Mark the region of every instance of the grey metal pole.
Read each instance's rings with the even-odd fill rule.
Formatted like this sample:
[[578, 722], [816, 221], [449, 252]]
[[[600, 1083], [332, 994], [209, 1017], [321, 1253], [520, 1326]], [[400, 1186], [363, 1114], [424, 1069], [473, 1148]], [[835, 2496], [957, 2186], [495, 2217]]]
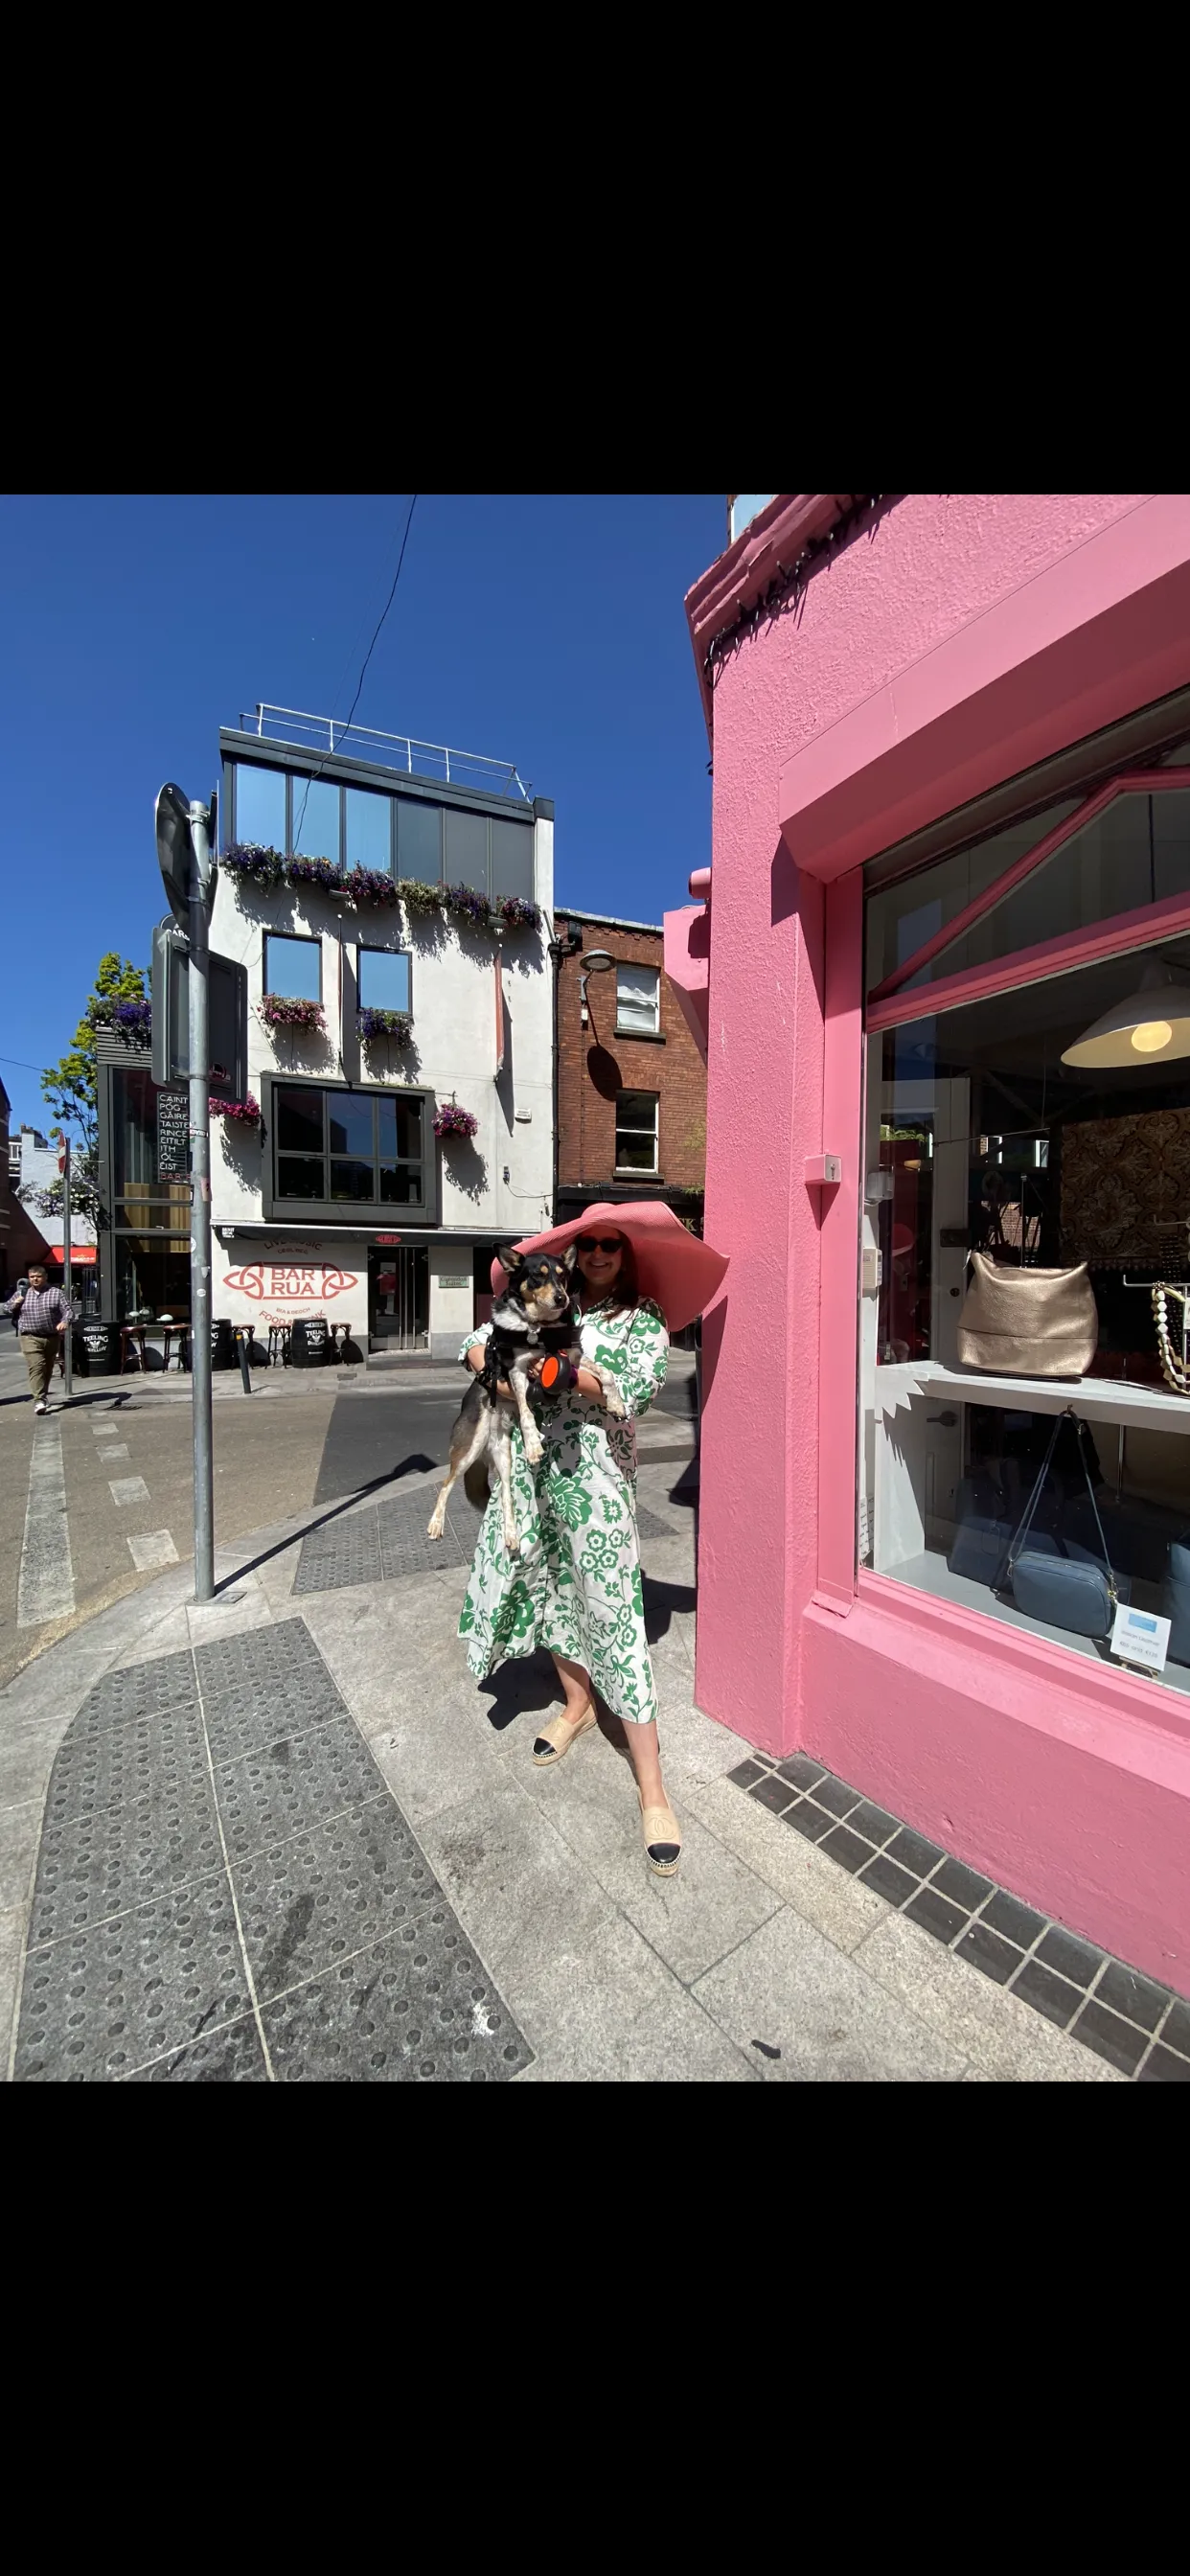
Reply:
[[72, 1276], [71, 1199], [71, 1143], [66, 1137], [64, 1155], [63, 1264], [68, 1315], [64, 1344], [64, 1392], [67, 1403], [72, 1397], [73, 1326], [74, 1322]]
[[188, 1016], [189, 1105], [192, 1181], [191, 1275], [191, 1356], [193, 1417], [195, 1601], [210, 1601], [214, 1595], [213, 1473], [211, 1362], [212, 1282], [209, 1105], [209, 947], [206, 897], [210, 860], [207, 810], [199, 800], [190, 800], [190, 834]]

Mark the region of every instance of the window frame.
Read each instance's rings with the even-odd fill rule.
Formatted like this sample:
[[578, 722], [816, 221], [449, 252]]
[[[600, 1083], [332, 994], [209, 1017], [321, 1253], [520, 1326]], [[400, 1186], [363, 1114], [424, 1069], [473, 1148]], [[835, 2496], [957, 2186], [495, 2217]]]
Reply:
[[[631, 1038], [655, 1038], [661, 1036], [661, 966], [651, 961], [637, 961], [618, 959], [616, 963], [616, 1035]], [[621, 974], [652, 974], [655, 979], [653, 1026], [647, 1030], [632, 1026], [620, 1018], [620, 978]]]
[[[614, 1134], [614, 1172], [617, 1177], [624, 1175], [657, 1179], [661, 1177], [660, 1150], [660, 1091], [652, 1091], [634, 1085], [624, 1087], [616, 1094], [616, 1116]], [[646, 1134], [646, 1130], [621, 1128], [619, 1109], [620, 1100], [628, 1097], [652, 1101], [654, 1109], [653, 1136], [655, 1159], [652, 1167], [622, 1164], [619, 1160], [619, 1134]]]
[[[438, 1163], [429, 1115], [434, 1095], [425, 1087], [338, 1082], [271, 1071], [262, 1077], [267, 1170], [262, 1177], [262, 1213], [269, 1223], [317, 1221], [331, 1229], [371, 1232], [379, 1228], [421, 1230], [438, 1224]], [[280, 1090], [302, 1090], [318, 1094], [322, 1101], [323, 1144], [320, 1152], [328, 1182], [331, 1157], [328, 1104], [336, 1098], [359, 1097], [373, 1104], [388, 1098], [420, 1107], [422, 1198], [417, 1205], [388, 1200], [321, 1199], [307, 1200], [280, 1196], [275, 1095]], [[378, 1150], [373, 1155], [374, 1172], [378, 1169], [381, 1157]], [[396, 1160], [411, 1163], [411, 1158], [398, 1156]]]
[[[262, 982], [262, 999], [271, 993], [279, 998], [300, 999], [315, 998], [320, 1009], [324, 1001], [323, 943], [320, 935], [266, 930], [263, 935], [261, 964]], [[316, 997], [292, 995], [271, 984], [269, 978], [269, 945], [279, 941], [289, 944], [301, 944], [314, 947], [318, 953], [318, 993]]]
[[[1064, 846], [1124, 795], [1190, 792], [1190, 767], [1120, 772], [1075, 807], [867, 994], [864, 1026], [872, 1032], [921, 1015], [921, 996], [928, 993], [933, 1012], [1008, 989], [1044, 964], [1051, 974], [1065, 971], [1066, 960], [1090, 962], [1097, 951], [1106, 956], [1148, 943], [1133, 931], [1143, 921], [1156, 926], [1158, 939], [1182, 927], [1181, 915], [1190, 914], [1190, 898], [1177, 896], [1125, 913], [961, 971], [906, 994], [905, 987], [929, 964], [999, 905]], [[921, 872], [924, 878], [937, 860], [925, 864]]]

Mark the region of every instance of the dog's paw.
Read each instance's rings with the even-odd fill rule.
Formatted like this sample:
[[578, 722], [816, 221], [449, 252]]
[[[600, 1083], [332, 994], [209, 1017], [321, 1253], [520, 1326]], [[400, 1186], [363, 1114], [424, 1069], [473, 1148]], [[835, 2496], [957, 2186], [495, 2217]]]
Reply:
[[443, 1534], [444, 1516], [436, 1510], [427, 1528], [427, 1536], [432, 1540], [440, 1540]]
[[544, 1454], [544, 1445], [539, 1435], [535, 1431], [524, 1436], [524, 1446], [526, 1461], [531, 1466], [536, 1466], [541, 1460]]
[[515, 1532], [505, 1534], [505, 1542], [506, 1552], [510, 1558], [515, 1559], [520, 1555], [520, 1544], [518, 1536]]
[[627, 1409], [614, 1380], [606, 1376], [602, 1380], [606, 1411], [615, 1419], [627, 1419]]

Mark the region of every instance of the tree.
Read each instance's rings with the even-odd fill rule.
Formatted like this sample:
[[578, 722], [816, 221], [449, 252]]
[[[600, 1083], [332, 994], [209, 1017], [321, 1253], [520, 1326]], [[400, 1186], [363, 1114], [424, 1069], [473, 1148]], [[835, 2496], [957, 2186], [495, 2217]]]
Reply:
[[[41, 1090], [57, 1123], [50, 1133], [82, 1141], [72, 1161], [72, 1206], [101, 1227], [108, 1219], [99, 1194], [97, 1032], [109, 1023], [117, 1001], [146, 999], [144, 972], [112, 951], [100, 958], [94, 987], [76, 1031], [71, 1049], [41, 1075]], [[61, 1178], [44, 1191], [30, 1188], [19, 1191], [21, 1200], [43, 1218], [61, 1214], [64, 1192]]]

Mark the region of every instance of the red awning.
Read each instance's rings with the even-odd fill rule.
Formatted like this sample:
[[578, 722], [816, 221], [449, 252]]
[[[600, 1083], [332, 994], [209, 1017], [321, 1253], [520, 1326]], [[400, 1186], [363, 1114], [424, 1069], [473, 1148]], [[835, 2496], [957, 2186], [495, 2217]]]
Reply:
[[[94, 1265], [97, 1260], [97, 1245], [71, 1245], [71, 1266]], [[48, 1259], [57, 1264], [64, 1263], [64, 1246], [60, 1244], [49, 1248]]]

